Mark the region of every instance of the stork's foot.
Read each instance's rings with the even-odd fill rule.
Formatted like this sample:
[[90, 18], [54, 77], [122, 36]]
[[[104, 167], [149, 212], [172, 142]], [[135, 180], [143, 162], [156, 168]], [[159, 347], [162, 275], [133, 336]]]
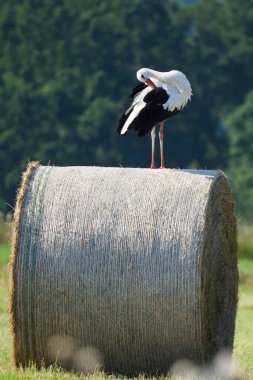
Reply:
[[160, 169], [165, 169], [164, 159], [162, 155], [162, 157], [160, 167]]
[[155, 164], [151, 164], [150, 168], [152, 169], [156, 169], [156, 168]]

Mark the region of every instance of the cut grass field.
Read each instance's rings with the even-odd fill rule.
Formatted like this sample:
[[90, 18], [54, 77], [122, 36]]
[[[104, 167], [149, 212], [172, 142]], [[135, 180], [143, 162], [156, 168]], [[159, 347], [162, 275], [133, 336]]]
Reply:
[[[11, 349], [11, 340], [9, 330], [9, 321], [8, 306], [9, 298], [8, 275], [9, 277], [8, 265], [10, 250], [9, 244], [0, 245], [0, 379], [12, 379], [10, 380], [20, 379], [83, 379], [88, 377], [76, 375], [52, 368], [39, 371], [34, 367], [24, 370], [17, 370], [13, 367]], [[253, 379], [253, 288], [253, 259], [239, 259], [240, 282], [239, 295], [239, 303], [237, 315], [235, 343], [234, 358], [241, 368], [242, 374], [239, 379]], [[107, 376], [101, 373], [98, 373], [88, 378], [92, 380], [97, 379], [115, 379], [115, 376]]]

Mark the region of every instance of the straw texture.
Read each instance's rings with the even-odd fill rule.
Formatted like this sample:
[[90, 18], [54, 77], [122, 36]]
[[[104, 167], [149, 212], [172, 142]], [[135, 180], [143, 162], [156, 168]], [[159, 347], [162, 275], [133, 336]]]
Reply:
[[233, 347], [238, 281], [236, 250], [236, 231], [232, 196], [225, 176], [220, 171], [159, 170], [88, 167], [49, 167], [38, 166], [29, 177], [29, 185], [23, 198], [19, 220], [15, 222], [18, 230], [14, 237], [15, 264], [12, 268], [12, 319], [15, 349], [14, 353], [16, 365], [26, 366], [31, 362], [48, 365], [56, 362], [66, 368], [86, 369], [91, 366], [101, 365], [105, 371], [130, 375], [141, 372], [152, 373], [166, 373], [173, 362], [181, 357], [204, 363], [211, 359], [222, 347]]
[[16, 294], [16, 281], [14, 277], [14, 273], [16, 273], [16, 261], [18, 254], [19, 249], [20, 233], [20, 221], [23, 209], [24, 200], [29, 184], [30, 178], [32, 175], [35, 168], [39, 166], [39, 162], [32, 162], [28, 164], [25, 172], [23, 174], [20, 187], [17, 193], [16, 205], [15, 207], [13, 228], [12, 231], [12, 251], [10, 263], [10, 270], [11, 274], [10, 279], [10, 328], [11, 334], [13, 338], [13, 344], [14, 362], [16, 366], [19, 364], [18, 354], [19, 350], [18, 343], [19, 345], [19, 340], [17, 340], [16, 326], [15, 321], [17, 317], [15, 316]]

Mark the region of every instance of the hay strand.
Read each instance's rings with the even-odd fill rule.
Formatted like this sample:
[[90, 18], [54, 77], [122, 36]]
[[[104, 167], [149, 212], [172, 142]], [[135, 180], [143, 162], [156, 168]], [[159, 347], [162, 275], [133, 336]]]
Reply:
[[35, 169], [41, 164], [37, 161], [38, 162], [30, 162], [22, 176], [20, 188], [18, 189], [17, 194], [12, 230], [12, 246], [10, 262], [10, 329], [12, 337], [13, 347], [13, 351], [14, 365], [19, 366], [20, 362], [19, 355], [20, 349], [18, 345], [16, 327], [15, 321], [16, 319], [15, 311], [16, 299], [16, 283], [15, 279], [16, 265], [16, 261], [18, 253], [19, 248], [21, 215], [22, 215], [24, 199], [28, 188], [30, 179]]

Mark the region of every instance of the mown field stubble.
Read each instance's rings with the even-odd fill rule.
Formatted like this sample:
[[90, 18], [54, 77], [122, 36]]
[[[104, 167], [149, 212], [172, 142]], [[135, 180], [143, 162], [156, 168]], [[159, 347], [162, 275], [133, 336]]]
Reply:
[[[237, 316], [235, 341], [234, 360], [240, 368], [240, 379], [252, 379], [253, 377], [253, 318], [253, 254], [248, 247], [250, 243], [245, 240], [250, 236], [248, 229], [244, 240], [242, 231], [239, 238], [240, 247], [239, 248], [239, 267], [240, 277], [239, 300]], [[10, 253], [10, 246], [7, 244], [0, 244], [0, 338], [1, 342], [0, 347], [0, 379], [76, 379], [87, 378], [86, 376], [79, 376], [73, 373], [65, 372], [55, 368], [44, 369], [39, 371], [34, 367], [24, 370], [18, 370], [14, 368], [12, 360], [11, 344], [11, 339], [9, 331], [9, 272], [8, 265]], [[92, 379], [116, 379], [116, 376], [108, 376], [101, 373], [97, 373], [88, 378]], [[246, 250], [247, 255], [243, 255]], [[244, 245], [247, 247], [245, 250]]]

